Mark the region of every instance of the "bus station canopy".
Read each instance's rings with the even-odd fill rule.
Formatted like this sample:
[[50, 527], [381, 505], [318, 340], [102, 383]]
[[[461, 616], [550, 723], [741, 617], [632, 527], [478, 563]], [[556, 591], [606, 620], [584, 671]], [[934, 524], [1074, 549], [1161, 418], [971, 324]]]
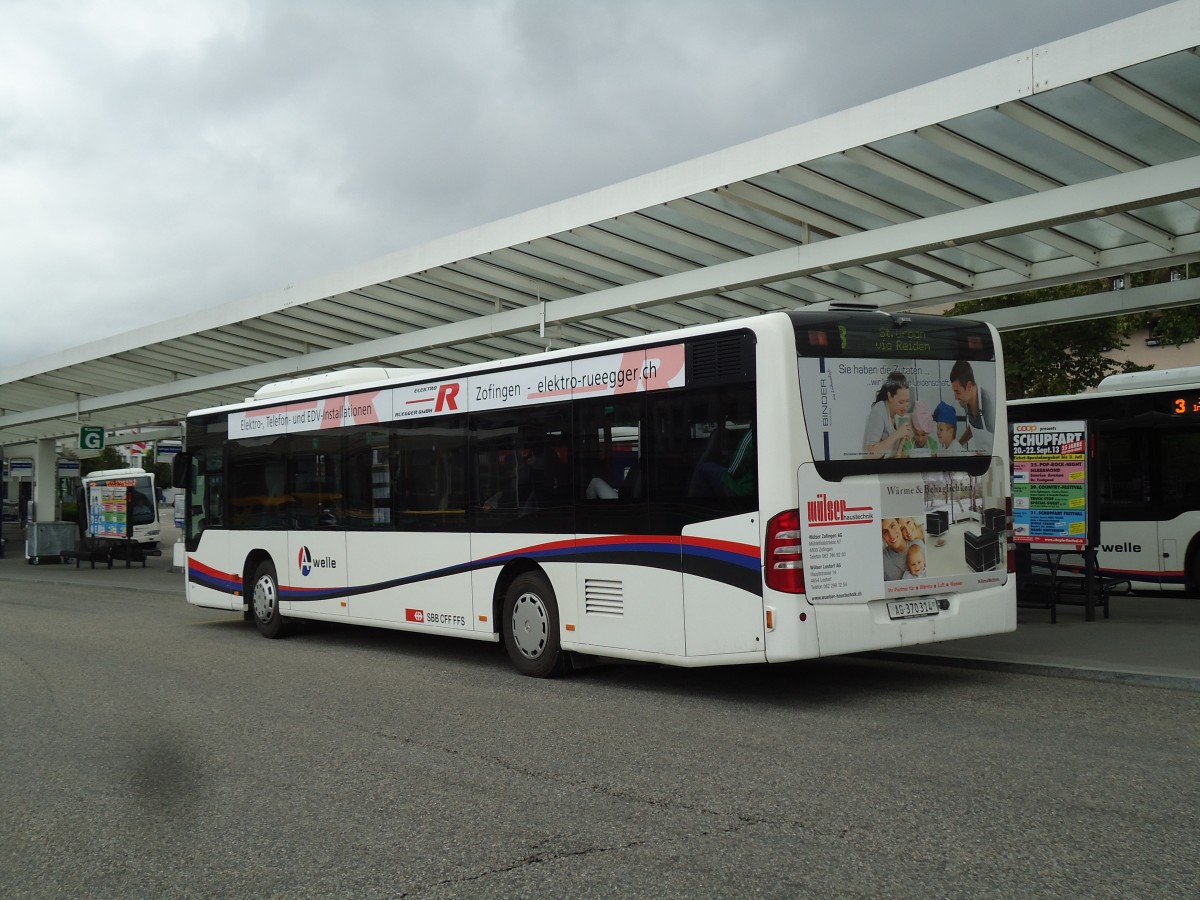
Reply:
[[[266, 382], [360, 365], [433, 368], [497, 359], [829, 301], [911, 309], [1182, 264], [1200, 256], [1200, 0], [1181, 1], [707, 156], [362, 264], [288, 289], [208, 309], [0, 370], [0, 446], [78, 434], [81, 423], [114, 430], [177, 422], [191, 410], [242, 400]], [[1193, 303], [1200, 300], [1200, 278], [1120, 290], [985, 315], [1003, 329]]]

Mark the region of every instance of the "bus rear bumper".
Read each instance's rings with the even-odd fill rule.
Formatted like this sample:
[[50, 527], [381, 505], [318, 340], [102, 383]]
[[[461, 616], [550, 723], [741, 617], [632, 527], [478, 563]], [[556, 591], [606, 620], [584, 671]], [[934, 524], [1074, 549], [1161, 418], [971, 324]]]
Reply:
[[952, 595], [946, 598], [948, 608], [939, 610], [936, 614], [896, 619], [891, 618], [886, 600], [876, 600], [860, 604], [826, 604], [816, 607], [815, 614], [821, 656], [888, 649], [1016, 631], [1015, 588], [1008, 586]]

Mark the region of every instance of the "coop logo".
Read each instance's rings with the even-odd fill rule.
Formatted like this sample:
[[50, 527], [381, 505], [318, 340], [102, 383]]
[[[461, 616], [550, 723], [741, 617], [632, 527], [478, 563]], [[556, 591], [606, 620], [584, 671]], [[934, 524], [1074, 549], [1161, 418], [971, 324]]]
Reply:
[[314, 558], [307, 546], [302, 546], [298, 555], [298, 565], [302, 576], [308, 576], [315, 569], [331, 569], [336, 568], [337, 563], [336, 559], [327, 556], [323, 558]]
[[1031, 424], [1027, 425], [1015, 425], [1015, 431], [1019, 433], [1032, 433], [1037, 431], [1039, 426]]

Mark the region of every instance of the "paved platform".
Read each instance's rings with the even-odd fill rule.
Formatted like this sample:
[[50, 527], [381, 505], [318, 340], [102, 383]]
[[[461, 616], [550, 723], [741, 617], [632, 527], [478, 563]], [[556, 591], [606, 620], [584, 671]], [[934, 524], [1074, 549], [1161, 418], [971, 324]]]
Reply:
[[161, 593], [165, 596], [182, 600], [184, 587], [182, 572], [173, 568], [171, 544], [162, 545], [162, 556], [148, 558], [144, 569], [141, 562], [132, 563], [127, 569], [125, 560], [114, 560], [111, 570], [103, 563], [97, 563], [94, 570], [86, 560], [77, 568], [74, 561], [67, 563], [47, 561], [35, 566], [28, 563], [24, 556], [24, 546], [8, 541], [4, 548], [4, 558], [0, 560], [0, 591], [8, 584], [62, 584], [75, 585], [82, 584]]
[[[1110, 619], [1104, 620], [1098, 611], [1096, 622], [1085, 622], [1083, 607], [1059, 606], [1057, 624], [1049, 624], [1049, 611], [1019, 608], [1017, 632], [882, 652], [874, 656], [937, 664], [992, 668], [1055, 676], [1129, 682], [1200, 691], [1200, 600], [1170, 595], [1148, 594], [1112, 599]], [[183, 574], [172, 567], [171, 543], [163, 544], [163, 556], [126, 568], [124, 561], [117, 561], [111, 570], [101, 564], [92, 570], [86, 562], [78, 569], [72, 564], [27, 565], [21, 546], [15, 549], [11, 540], [0, 563], [0, 593], [14, 585], [82, 584], [161, 594], [166, 601], [183, 602]]]
[[1018, 627], [1015, 632], [890, 651], [878, 655], [950, 664], [1024, 671], [1038, 674], [1131, 682], [1200, 690], [1200, 600], [1175, 595], [1145, 594], [1111, 599], [1109, 620], [1098, 609], [1096, 621], [1086, 622], [1083, 607], [1058, 606], [1057, 624], [1050, 624], [1047, 610], [1018, 609]]

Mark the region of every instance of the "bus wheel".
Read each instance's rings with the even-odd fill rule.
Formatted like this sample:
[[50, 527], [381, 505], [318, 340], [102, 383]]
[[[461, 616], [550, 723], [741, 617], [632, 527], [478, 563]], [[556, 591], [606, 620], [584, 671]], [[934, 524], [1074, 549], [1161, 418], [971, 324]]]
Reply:
[[565, 668], [560, 642], [557, 602], [551, 586], [540, 573], [528, 572], [517, 577], [509, 588], [505, 600], [502, 617], [503, 638], [509, 657], [517, 669], [525, 675], [543, 678], [561, 674]]
[[254, 576], [251, 600], [254, 622], [259, 632], [266, 638], [277, 638], [282, 634], [284, 622], [279, 609], [279, 594], [276, 572], [272, 563], [267, 560], [259, 564]]

